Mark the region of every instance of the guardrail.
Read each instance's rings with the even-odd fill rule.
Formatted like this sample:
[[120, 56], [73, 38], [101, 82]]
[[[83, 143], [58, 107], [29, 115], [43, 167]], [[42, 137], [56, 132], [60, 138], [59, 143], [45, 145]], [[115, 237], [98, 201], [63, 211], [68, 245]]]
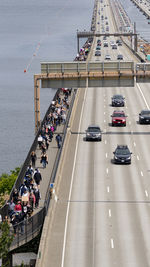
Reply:
[[150, 71], [150, 63], [140, 63], [136, 64], [136, 72], [141, 71], [145, 73], [146, 71]]
[[55, 73], [55, 74], [59, 73], [63, 75], [65, 74], [74, 73], [80, 74], [87, 72], [98, 72], [96, 71], [104, 72], [109, 70], [116, 71], [123, 71], [125, 70], [130, 71], [134, 71], [134, 62], [128, 61], [112, 61], [108, 62], [64, 62], [42, 62], [41, 65], [41, 72], [42, 74], [46, 73], [47, 74], [51, 74]]

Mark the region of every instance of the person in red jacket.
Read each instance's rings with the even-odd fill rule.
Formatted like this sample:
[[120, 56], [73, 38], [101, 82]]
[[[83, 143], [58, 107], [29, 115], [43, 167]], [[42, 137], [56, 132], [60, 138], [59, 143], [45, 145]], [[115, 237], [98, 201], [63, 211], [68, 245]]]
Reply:
[[17, 212], [21, 213], [22, 211], [22, 206], [20, 201], [19, 200], [15, 206], [14, 211]]

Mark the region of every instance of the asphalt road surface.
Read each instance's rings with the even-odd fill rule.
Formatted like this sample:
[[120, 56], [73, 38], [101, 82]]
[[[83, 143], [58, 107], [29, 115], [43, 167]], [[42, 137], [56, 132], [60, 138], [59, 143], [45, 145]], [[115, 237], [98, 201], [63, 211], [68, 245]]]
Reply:
[[[107, 87], [79, 89], [78, 93], [76, 106], [70, 127], [69, 135], [67, 135], [68, 141], [61, 171], [61, 179], [60, 183], [54, 211], [51, 220], [50, 227], [46, 229], [46, 234], [42, 258], [42, 266], [47, 267], [121, 267], [150, 267], [150, 261], [150, 159], [150, 125], [140, 125], [138, 122], [138, 115], [142, 109], [150, 109], [150, 84], [137, 84], [133, 87]], [[116, 165], [113, 161], [113, 152], [118, 144], [127, 145], [132, 152], [132, 160], [131, 165]], [[90, 124], [96, 124], [100, 126], [103, 132], [101, 142], [87, 142], [85, 139], [85, 131]], [[115, 109], [120, 110], [124, 110], [127, 116], [127, 123], [126, 127], [112, 127], [111, 122], [111, 115]], [[115, 94], [122, 94], [125, 98], [125, 107], [119, 108], [115, 108], [111, 106], [111, 97]], [[123, 46], [119, 48], [126, 59], [131, 59], [131, 55], [127, 49]], [[109, 47], [109, 53], [115, 57], [118, 50], [114, 51]], [[111, 17], [110, 11], [108, 6], [107, 16]], [[111, 29], [114, 30], [112, 21]], [[97, 24], [100, 28], [102, 24]]]

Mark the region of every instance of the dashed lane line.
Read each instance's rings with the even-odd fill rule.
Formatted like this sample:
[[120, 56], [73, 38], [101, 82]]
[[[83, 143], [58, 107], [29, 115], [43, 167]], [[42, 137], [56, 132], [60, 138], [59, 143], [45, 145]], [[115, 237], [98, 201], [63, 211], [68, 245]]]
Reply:
[[113, 216], [111, 214], [111, 209], [109, 209], [109, 217]]
[[107, 187], [107, 191], [109, 194], [110, 190], [109, 186], [107, 186]]
[[111, 237], [111, 248], [114, 249], [114, 241]]

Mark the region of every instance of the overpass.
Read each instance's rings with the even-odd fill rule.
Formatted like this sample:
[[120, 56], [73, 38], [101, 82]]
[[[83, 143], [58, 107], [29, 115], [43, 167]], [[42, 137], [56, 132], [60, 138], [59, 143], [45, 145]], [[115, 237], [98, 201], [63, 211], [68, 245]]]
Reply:
[[[113, 51], [111, 43], [119, 37], [107, 36], [108, 47], [103, 46], [105, 41], [102, 37], [101, 56], [96, 56], [95, 53], [98, 37], [94, 35], [92, 46], [86, 64], [86, 70], [85, 74], [86, 83], [85, 87], [78, 88], [70, 119], [63, 149], [57, 172], [55, 183], [55, 189], [58, 199], [52, 198], [48, 212], [44, 224], [37, 262], [36, 266], [54, 266], [58, 267], [83, 266], [90, 267], [103, 266], [107, 267], [114, 266], [132, 266], [137, 267], [146, 266], [150, 266], [149, 252], [150, 248], [149, 234], [150, 232], [150, 215], [149, 211], [150, 195], [149, 172], [149, 140], [150, 130], [149, 125], [140, 125], [138, 117], [141, 109], [150, 109], [150, 88], [149, 83], [139, 83], [140, 76], [145, 79], [145, 74], [149, 75], [149, 64], [141, 64], [135, 54], [124, 44]], [[113, 73], [113, 67], [109, 74], [109, 84], [89, 87], [88, 84], [90, 64], [99, 62], [96, 68], [106, 63], [105, 55], [110, 55], [111, 59], [110, 64], [115, 62], [118, 54], [122, 54], [125, 62], [134, 62], [133, 73], [130, 68], [135, 84], [123, 86], [113, 85], [113, 79], [110, 73]], [[109, 21], [109, 28], [112, 33], [117, 31], [109, 0], [102, 1], [96, 1], [97, 8], [95, 22], [94, 26], [97, 32], [101, 32], [106, 29], [105, 21]], [[119, 108], [125, 111], [127, 118], [127, 123], [126, 127], [112, 127], [111, 120], [111, 115], [114, 109], [111, 104], [111, 97], [115, 94], [122, 94], [125, 98], [125, 107]], [[132, 160], [131, 165], [115, 165], [113, 161], [113, 152], [118, 144], [123, 144], [128, 146], [132, 152]], [[90, 124], [99, 124], [102, 130], [102, 142], [86, 142], [85, 137], [85, 131]], [[47, 69], [45, 76], [50, 79], [52, 65], [49, 61], [47, 64], [43, 63], [42, 68]], [[73, 73], [65, 74], [65, 68], [60, 63], [60, 68], [64, 71], [59, 71], [60, 77], [63, 82]], [[80, 79], [80, 64], [74, 65], [74, 74]], [[98, 79], [101, 80], [100, 75], [104, 76], [107, 71], [103, 69], [99, 73]], [[48, 81], [43, 81], [43, 86], [48, 86]], [[94, 70], [93, 81], [96, 75], [96, 70]], [[55, 68], [56, 81], [58, 79]], [[69, 78], [74, 82], [73, 76]], [[103, 13], [104, 20], [100, 17]], [[119, 74], [117, 69], [118, 81], [119, 79]], [[138, 79], [134, 79], [137, 75]]]

